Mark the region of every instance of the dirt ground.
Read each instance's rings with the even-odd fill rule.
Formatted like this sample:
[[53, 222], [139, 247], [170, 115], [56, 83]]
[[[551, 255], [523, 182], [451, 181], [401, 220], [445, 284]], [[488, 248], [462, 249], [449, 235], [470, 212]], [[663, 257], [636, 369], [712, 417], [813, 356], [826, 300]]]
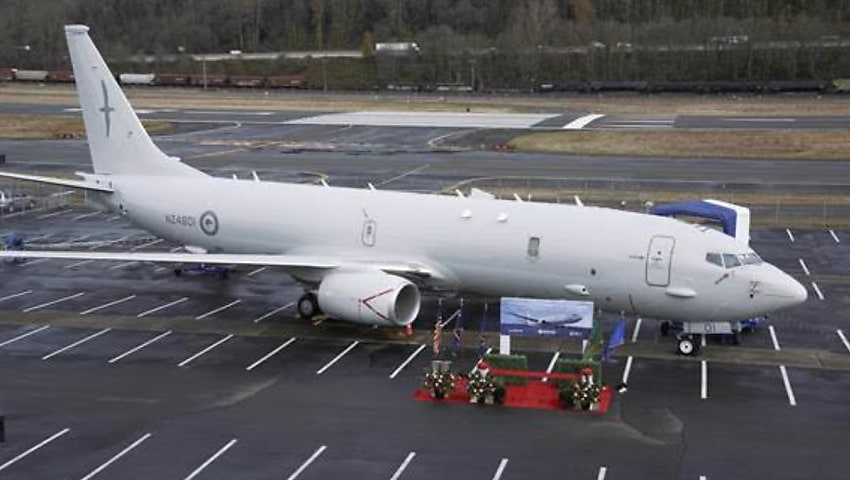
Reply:
[[[0, 138], [25, 140], [42, 139], [55, 139], [86, 138], [82, 118], [78, 117], [8, 114], [0, 115]], [[143, 124], [149, 133], [166, 133], [173, 128], [169, 123], [160, 121], [143, 121]]]

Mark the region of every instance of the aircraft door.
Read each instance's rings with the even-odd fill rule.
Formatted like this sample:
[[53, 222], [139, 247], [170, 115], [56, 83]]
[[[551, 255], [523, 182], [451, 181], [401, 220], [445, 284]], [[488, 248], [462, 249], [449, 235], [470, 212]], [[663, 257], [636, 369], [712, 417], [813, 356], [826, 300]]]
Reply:
[[366, 219], [363, 224], [362, 237], [361, 239], [364, 246], [371, 247], [375, 245], [376, 239], [376, 230], [377, 226], [375, 221], [371, 219]]
[[675, 238], [667, 236], [654, 236], [651, 240], [647, 256], [646, 275], [646, 280], [649, 285], [654, 286], [665, 286], [669, 285], [672, 260], [672, 256], [675, 244]]

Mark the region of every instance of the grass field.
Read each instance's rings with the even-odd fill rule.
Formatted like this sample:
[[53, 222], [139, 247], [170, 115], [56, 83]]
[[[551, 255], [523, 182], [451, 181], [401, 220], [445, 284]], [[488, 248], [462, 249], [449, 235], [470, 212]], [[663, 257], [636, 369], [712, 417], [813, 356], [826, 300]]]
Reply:
[[[44, 139], [85, 138], [85, 131], [81, 117], [14, 114], [5, 114], [0, 117], [0, 138], [25, 140]], [[143, 125], [150, 134], [165, 133], [171, 131], [172, 125], [167, 122], [159, 121], [143, 121]]]

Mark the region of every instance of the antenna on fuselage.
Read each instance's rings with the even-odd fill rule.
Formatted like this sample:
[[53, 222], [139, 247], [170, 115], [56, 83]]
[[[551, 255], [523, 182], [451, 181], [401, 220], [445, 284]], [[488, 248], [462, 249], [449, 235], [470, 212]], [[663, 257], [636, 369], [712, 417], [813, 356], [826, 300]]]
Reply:
[[523, 201], [521, 197], [516, 193], [514, 191], [513, 196], [516, 201], [517, 201], [522, 203]]
[[255, 182], [260, 182], [260, 179], [255, 171], [252, 170], [252, 176]]

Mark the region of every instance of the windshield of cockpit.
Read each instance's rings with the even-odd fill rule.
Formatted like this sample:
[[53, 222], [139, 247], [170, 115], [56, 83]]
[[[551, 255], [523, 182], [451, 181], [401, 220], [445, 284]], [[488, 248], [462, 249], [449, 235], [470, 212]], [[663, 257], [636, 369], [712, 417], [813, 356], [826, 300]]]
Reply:
[[705, 258], [707, 262], [727, 269], [732, 268], [739, 267], [743, 265], [756, 265], [762, 263], [761, 259], [755, 252], [741, 253], [734, 254], [730, 253], [708, 252]]

